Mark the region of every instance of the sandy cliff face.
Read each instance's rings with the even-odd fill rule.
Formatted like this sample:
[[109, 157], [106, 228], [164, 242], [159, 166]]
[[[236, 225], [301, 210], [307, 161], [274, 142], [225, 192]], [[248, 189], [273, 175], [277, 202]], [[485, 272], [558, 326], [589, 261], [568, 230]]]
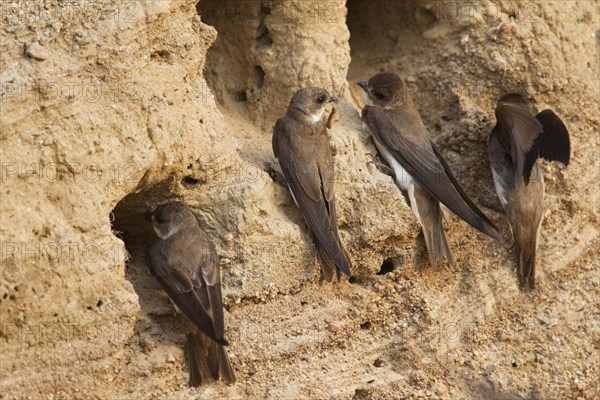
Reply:
[[[436, 1], [249, 1], [48, 2], [3, 2], [0, 31], [1, 157], [0, 392], [4, 398], [147, 398], [151, 397], [280, 398], [596, 398], [600, 333], [598, 322], [598, 102], [599, 15], [596, 2], [489, 2], [473, 5]], [[359, 125], [360, 94], [353, 83], [386, 69], [406, 76], [427, 129], [465, 188], [506, 234], [504, 242], [492, 242], [454, 218], [446, 228], [455, 264], [439, 270], [429, 268], [416, 220], [392, 180], [367, 163], [375, 149]], [[181, 324], [147, 268], [147, 249], [154, 239], [143, 212], [172, 198], [189, 203], [215, 243], [221, 259], [230, 354], [239, 379], [237, 385], [188, 390]], [[498, 96], [508, 91], [525, 92], [540, 109], [551, 107], [567, 122], [572, 138], [572, 162], [568, 169], [544, 162], [547, 209], [539, 255], [540, 288], [533, 294], [518, 293], [507, 227], [495, 195], [486, 154], [486, 138], [495, 121], [493, 110]], [[301, 215], [286, 190], [272, 181], [265, 164], [276, 164], [271, 151], [271, 126], [284, 112], [292, 92], [303, 86], [321, 86], [342, 98], [330, 137], [336, 164], [336, 187], [340, 235], [354, 263], [352, 283], [320, 284], [313, 246]]]

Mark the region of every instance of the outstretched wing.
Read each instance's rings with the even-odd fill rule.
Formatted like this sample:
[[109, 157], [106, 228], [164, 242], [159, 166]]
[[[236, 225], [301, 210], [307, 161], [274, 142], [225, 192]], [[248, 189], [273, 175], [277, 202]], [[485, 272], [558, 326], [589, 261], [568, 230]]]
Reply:
[[567, 128], [558, 116], [552, 110], [544, 110], [534, 117], [525, 105], [506, 102], [499, 102], [496, 109], [496, 117], [501, 129], [510, 132], [511, 149], [510, 153], [513, 161], [513, 167], [515, 174], [515, 183], [522, 175], [528, 185], [532, 169], [537, 158], [542, 157], [550, 161], [559, 161], [568, 166], [570, 155], [570, 142]]
[[513, 164], [513, 170], [515, 174], [514, 181], [518, 182], [523, 175], [527, 184], [529, 180], [530, 173], [536, 158], [537, 154], [531, 159], [526, 162], [526, 156], [534, 147], [534, 142], [539, 135], [543, 132], [543, 126], [531, 113], [526, 105], [517, 103], [505, 102], [500, 101], [498, 104], [495, 111], [497, 122], [501, 129], [511, 133], [509, 134], [510, 142], [510, 153]]
[[537, 114], [536, 118], [541, 124], [543, 128], [543, 132], [536, 137], [530, 150], [526, 153], [524, 164], [524, 178], [526, 183], [528, 183], [533, 165], [537, 158], [541, 157], [549, 161], [558, 161], [564, 164], [565, 166], [569, 164], [570, 156], [570, 140], [568, 130], [560, 118], [552, 110], [545, 110]]

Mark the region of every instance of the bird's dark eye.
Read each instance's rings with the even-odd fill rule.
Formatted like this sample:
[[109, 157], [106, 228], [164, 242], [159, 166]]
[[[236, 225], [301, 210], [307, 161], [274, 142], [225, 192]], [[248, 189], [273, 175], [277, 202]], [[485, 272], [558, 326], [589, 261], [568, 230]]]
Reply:
[[374, 91], [373, 94], [378, 100], [383, 100], [387, 97], [386, 96], [382, 94], [382, 93], [378, 91]]
[[153, 221], [159, 224], [163, 224], [165, 221], [161, 214], [155, 214], [153, 218]]
[[322, 104], [325, 100], [325, 96], [323, 95], [319, 96], [317, 99], [317, 103]]

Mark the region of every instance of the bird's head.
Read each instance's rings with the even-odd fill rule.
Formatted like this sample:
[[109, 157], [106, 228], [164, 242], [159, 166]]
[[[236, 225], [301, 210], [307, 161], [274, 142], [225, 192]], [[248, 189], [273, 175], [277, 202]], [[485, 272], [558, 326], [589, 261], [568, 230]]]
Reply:
[[395, 74], [386, 72], [376, 74], [367, 82], [360, 82], [356, 83], [365, 91], [365, 104], [369, 105], [378, 106], [384, 108], [394, 108], [402, 104], [408, 99], [404, 84], [400, 78]]
[[197, 224], [195, 217], [189, 208], [183, 202], [169, 202], [159, 206], [152, 211], [150, 215], [150, 219], [156, 234], [160, 239], [165, 240], [172, 236], [184, 228], [191, 227]]
[[288, 107], [288, 111], [293, 113], [301, 119], [312, 125], [320, 122], [328, 104], [337, 102], [339, 100], [336, 97], [332, 96], [324, 89], [316, 87], [310, 87], [298, 90], [293, 96]]

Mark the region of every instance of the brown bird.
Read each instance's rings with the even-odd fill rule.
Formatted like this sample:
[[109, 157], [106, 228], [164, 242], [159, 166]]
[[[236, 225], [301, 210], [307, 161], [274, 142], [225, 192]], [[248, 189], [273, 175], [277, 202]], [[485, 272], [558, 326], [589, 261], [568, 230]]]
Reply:
[[371, 78], [368, 82], [357, 83], [365, 90], [365, 106], [362, 111], [362, 120], [366, 131], [371, 134], [378, 150], [394, 171], [397, 186], [402, 190], [408, 192], [411, 207], [422, 228], [431, 264], [435, 266], [445, 260], [452, 263], [452, 258], [442, 225], [442, 211], [440, 202], [462, 219], [483, 233], [495, 239], [500, 237], [495, 226], [468, 196], [459, 184], [439, 151], [429, 137], [428, 133], [401, 79], [393, 73], [380, 73]]
[[189, 385], [194, 387], [212, 382], [221, 378], [229, 385], [236, 381], [225, 347], [228, 343], [224, 338], [224, 323], [219, 264], [219, 260], [213, 245], [205, 233], [200, 227], [194, 215], [186, 205], [180, 202], [169, 202], [158, 207], [150, 214], [155, 232], [160, 239], [152, 247], [150, 253], [152, 271], [176, 307], [177, 311], [183, 313], [187, 337], [188, 360], [190, 371]]
[[328, 104], [338, 100], [334, 97], [330, 96], [328, 92], [319, 88], [304, 88], [295, 93], [291, 100], [286, 114], [276, 122], [273, 133], [272, 144], [274, 155], [278, 160], [294, 200], [304, 216], [316, 246], [323, 276], [327, 281], [331, 281], [335, 270], [338, 282], [340, 278], [340, 271], [349, 276], [351, 265], [348, 255], [343, 248], [338, 234], [335, 203], [334, 184], [334, 166], [326, 128], [326, 122], [322, 117]]
[[506, 213], [515, 244], [517, 263], [517, 273], [521, 289], [533, 289], [535, 285], [536, 252], [539, 243], [540, 227], [543, 219], [544, 179], [536, 160], [540, 157], [568, 165], [570, 157], [570, 141], [567, 129], [559, 117], [552, 110], [545, 110], [534, 116], [529, 109], [527, 102], [521, 95], [512, 93], [504, 96], [499, 100], [495, 111], [497, 122], [489, 137], [488, 149], [497, 195]]

